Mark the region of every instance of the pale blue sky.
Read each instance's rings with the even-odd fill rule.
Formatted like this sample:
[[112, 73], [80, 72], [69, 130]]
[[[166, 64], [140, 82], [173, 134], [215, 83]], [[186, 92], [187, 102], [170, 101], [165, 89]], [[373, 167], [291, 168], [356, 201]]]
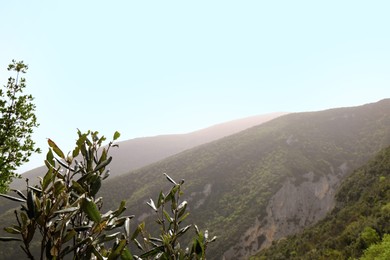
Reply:
[[76, 128], [97, 130], [110, 137], [116, 129], [122, 133], [121, 140], [152, 135], [188, 132], [233, 119], [279, 111], [295, 112], [320, 110], [335, 107], [359, 105], [390, 97], [390, 1], [186, 1], [3, 1], [0, 10], [0, 80], [5, 84], [9, 75], [5, 68], [11, 59], [23, 60], [30, 65], [27, 81], [28, 92], [35, 96], [38, 120], [41, 124], [34, 137], [45, 152], [35, 158], [21, 170], [40, 165], [46, 152], [46, 138], [51, 137], [67, 150], [72, 149], [76, 134]]

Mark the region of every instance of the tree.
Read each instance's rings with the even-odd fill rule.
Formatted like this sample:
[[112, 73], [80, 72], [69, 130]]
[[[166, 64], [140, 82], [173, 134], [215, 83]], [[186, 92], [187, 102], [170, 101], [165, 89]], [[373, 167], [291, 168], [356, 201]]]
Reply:
[[372, 244], [371, 246], [364, 251], [364, 254], [361, 259], [364, 260], [372, 260], [370, 259], [383, 260], [390, 259], [390, 234], [385, 234], [381, 242], [376, 244]]
[[[188, 216], [190, 212], [186, 212], [187, 206], [187, 201], [181, 201], [182, 192], [181, 188], [185, 181], [175, 182], [170, 176], [164, 174], [173, 185], [169, 192], [165, 194], [161, 191], [157, 200], [157, 204], [151, 199], [147, 204], [151, 207], [156, 214], [156, 222], [159, 227], [158, 235], [154, 236], [146, 230], [144, 221], [139, 224], [132, 237], [139, 249], [144, 253], [140, 255], [140, 259], [159, 259], [166, 260], [175, 259], [179, 260], [202, 259], [206, 259], [206, 251], [208, 244], [216, 240], [216, 236], [209, 238], [208, 230], [202, 231], [195, 225], [190, 224], [182, 226], [183, 222]], [[185, 244], [183, 237], [191, 228], [195, 229], [196, 236], [192, 238], [190, 243]], [[135, 238], [139, 235], [142, 237], [143, 245]]]
[[34, 114], [36, 106], [32, 103], [33, 99], [32, 95], [27, 95], [23, 94], [26, 84], [25, 78], [19, 76], [20, 73], [26, 73], [28, 66], [21, 61], [19, 63], [12, 59], [12, 63], [8, 67], [8, 71], [12, 71], [16, 72], [16, 78], [9, 77], [8, 82], [4, 89], [0, 89], [0, 193], [6, 192], [13, 178], [17, 176], [16, 169], [24, 163], [29, 161], [29, 157], [35, 152], [40, 152], [40, 148], [35, 148], [35, 144], [31, 138], [33, 131], [38, 125], [36, 115]]

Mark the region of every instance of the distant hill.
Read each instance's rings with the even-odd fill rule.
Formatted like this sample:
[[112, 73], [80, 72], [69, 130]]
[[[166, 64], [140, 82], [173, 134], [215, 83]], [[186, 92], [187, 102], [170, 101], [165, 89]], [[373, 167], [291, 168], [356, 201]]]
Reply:
[[[278, 112], [239, 119], [219, 124], [203, 129], [186, 134], [177, 134], [138, 138], [120, 142], [118, 142], [120, 149], [113, 149], [111, 154], [114, 159], [110, 166], [113, 178], [122, 174], [168, 157], [193, 147], [213, 141], [263, 123], [288, 113]], [[23, 178], [14, 180], [10, 187], [16, 189], [23, 190], [26, 185], [25, 178], [29, 178], [30, 184], [34, 184], [38, 183], [38, 176], [43, 176], [46, 172], [46, 167], [42, 166], [23, 173]]]
[[390, 234], [390, 147], [382, 151], [373, 159], [368, 163], [359, 169], [353, 172], [342, 184], [336, 195], [336, 205], [334, 209], [326, 218], [315, 225], [294, 236], [279, 241], [269, 248], [259, 253], [253, 260], [260, 259], [355, 259], [361, 256], [364, 250], [372, 244], [380, 241], [385, 234]]

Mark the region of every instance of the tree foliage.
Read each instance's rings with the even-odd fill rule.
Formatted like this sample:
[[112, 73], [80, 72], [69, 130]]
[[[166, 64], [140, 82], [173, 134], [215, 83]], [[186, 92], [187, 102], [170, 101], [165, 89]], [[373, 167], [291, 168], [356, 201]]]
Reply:
[[381, 242], [377, 244], [373, 244], [368, 248], [365, 250], [363, 256], [359, 259], [364, 260], [372, 260], [370, 259], [383, 260], [390, 259], [390, 234], [385, 234], [382, 241]]
[[[89, 131], [85, 133], [78, 132], [78, 138], [75, 149], [67, 155], [49, 138], [48, 143], [50, 148], [45, 161], [47, 172], [41, 180], [39, 185], [33, 187], [27, 184], [27, 193], [14, 189], [18, 197], [2, 194], [0, 196], [22, 203], [20, 210], [15, 210], [16, 223], [3, 229], [7, 232], [19, 236], [0, 237], [0, 241], [20, 241], [22, 249], [29, 259], [62, 259], [70, 255], [74, 259], [151, 259], [157, 257], [161, 259], [205, 259], [206, 245], [216, 239], [208, 240], [207, 231], [203, 233], [196, 228], [197, 235], [188, 249], [180, 247], [179, 238], [190, 229], [192, 225], [181, 226], [183, 221], [188, 215], [185, 201], [180, 203], [181, 187], [184, 181], [177, 183], [166, 174], [167, 179], [174, 185], [167, 195], [161, 192], [157, 201], [157, 207], [151, 199], [149, 205], [157, 212], [162, 212], [158, 215], [157, 223], [161, 224], [160, 235], [154, 238], [148, 234], [144, 224], [139, 225], [134, 232], [130, 234], [130, 221], [134, 216], [122, 216], [126, 208], [124, 200], [117, 209], [102, 213], [103, 198], [97, 196], [103, 182], [110, 174], [108, 166], [112, 160], [108, 150], [117, 145], [112, 142], [121, 136], [117, 131], [114, 135], [113, 140], [106, 147], [101, 145], [107, 138], [98, 136], [98, 132]], [[137, 245], [142, 251], [141, 256], [133, 255], [130, 248], [129, 243]], [[136, 239], [141, 235], [144, 246]], [[170, 203], [171, 214], [166, 209], [166, 205]], [[33, 249], [39, 241], [39, 250]]]
[[[164, 259], [168, 260], [173, 259], [181, 260], [188, 259], [206, 259], [206, 251], [208, 244], [216, 240], [216, 236], [209, 238], [208, 230], [202, 231], [195, 225], [188, 225], [182, 226], [183, 222], [187, 218], [189, 214], [186, 210], [188, 204], [186, 200], [181, 201], [182, 192], [181, 188], [184, 183], [183, 179], [179, 184], [169, 176], [165, 174], [166, 178], [174, 185], [166, 195], [161, 191], [155, 204], [152, 199], [147, 203], [156, 214], [156, 222], [159, 227], [159, 235], [155, 237], [145, 229], [145, 222], [139, 224], [135, 233], [137, 236], [139, 233], [142, 238], [143, 244], [139, 243], [137, 239], [134, 239], [138, 247], [144, 253], [139, 256], [143, 259]], [[181, 239], [191, 228], [195, 229], [196, 235], [189, 244], [183, 247]]]
[[28, 66], [21, 61], [17, 63], [14, 59], [8, 67], [8, 71], [16, 72], [16, 78], [8, 77], [8, 83], [0, 91], [0, 193], [7, 191], [9, 184], [16, 175], [15, 171], [19, 166], [28, 161], [32, 153], [40, 151], [35, 145], [31, 137], [34, 128], [38, 126], [37, 119], [35, 115], [35, 106], [32, 102], [34, 97], [23, 93], [26, 86], [26, 80], [19, 75], [27, 72]]

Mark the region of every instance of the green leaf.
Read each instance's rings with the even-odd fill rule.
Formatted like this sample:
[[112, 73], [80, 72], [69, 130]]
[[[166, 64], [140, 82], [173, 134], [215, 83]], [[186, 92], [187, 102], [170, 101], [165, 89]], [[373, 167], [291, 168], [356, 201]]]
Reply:
[[125, 205], [126, 203], [126, 201], [124, 200], [122, 200], [120, 205], [118, 209], [112, 213], [114, 214], [113, 215], [117, 217], [118, 216], [123, 213], [126, 209]]
[[160, 247], [156, 247], [141, 255], [140, 257], [142, 258], [146, 258], [148, 257], [157, 255], [160, 252], [164, 252], [164, 246], [158, 246]]
[[72, 179], [72, 184], [71, 188], [75, 190], [78, 194], [84, 194], [86, 192], [82, 186], [77, 182], [73, 180]]
[[52, 165], [54, 165], [54, 156], [51, 149], [50, 148], [46, 156], [46, 160]]
[[121, 259], [124, 260], [132, 260], [134, 259], [130, 251], [126, 248], [125, 248], [122, 253], [121, 255]]
[[53, 169], [50, 167], [48, 171], [45, 175], [42, 182], [42, 190], [46, 190], [46, 189], [50, 183], [51, 181], [52, 183], [53, 177]]
[[157, 203], [157, 208], [160, 208], [161, 205], [164, 201], [165, 197], [162, 191], [160, 191], [159, 197]]
[[21, 232], [21, 231], [15, 228], [11, 227], [7, 227], [3, 229], [5, 230], [5, 231], [11, 234], [20, 234]]
[[43, 193], [42, 192], [42, 190], [36, 187], [31, 186], [27, 186], [28, 188], [29, 189], [39, 194]]
[[[76, 170], [74, 169], [71, 167], [70, 166], [70, 165], [61, 161], [60, 159], [56, 158], [55, 159], [60, 165], [66, 169], [67, 169], [73, 172]], [[69, 163], [71, 163], [70, 161]]]
[[65, 182], [62, 180], [60, 179], [54, 182], [54, 195], [57, 196], [65, 190]]
[[24, 212], [20, 212], [20, 216], [22, 221], [23, 226], [26, 226], [28, 222], [28, 217], [27, 216]]
[[81, 206], [82, 209], [93, 222], [99, 223], [101, 219], [101, 215], [96, 205], [91, 199], [87, 198], [86, 198], [84, 199], [83, 200]]
[[90, 192], [91, 196], [95, 196], [100, 189], [101, 187], [101, 182], [102, 184], [100, 176], [97, 176], [96, 180], [92, 182]]
[[121, 240], [117, 246], [111, 253], [108, 258], [108, 260], [113, 260], [118, 258], [121, 254], [125, 247], [127, 243], [128, 242], [124, 239], [122, 240]]
[[131, 238], [131, 240], [136, 240], [135, 238], [137, 237], [140, 232], [144, 229], [145, 225], [145, 223], [143, 222], [139, 224], [133, 234]]
[[10, 190], [13, 191], [17, 193], [21, 198], [27, 200], [27, 198], [21, 191], [13, 189]]
[[76, 146], [72, 152], [72, 157], [75, 158], [79, 155], [80, 151], [80, 147], [78, 146]]
[[104, 234], [98, 237], [98, 243], [101, 243], [110, 241], [116, 239], [117, 237], [121, 232], [115, 232], [117, 233], [110, 234], [108, 235]]
[[179, 224], [185, 220], [190, 214], [188, 211], [186, 214], [185, 214], [180, 218], [179, 219], [178, 224]]
[[48, 143], [49, 145], [57, 155], [63, 159], [65, 159], [64, 153], [61, 150], [55, 143], [55, 142], [50, 139], [48, 139]]
[[60, 210], [54, 212], [54, 214], [58, 214], [69, 213], [79, 210], [79, 207], [70, 207], [68, 208], [67, 208]]
[[95, 247], [95, 246], [90, 247], [92, 248], [92, 252], [96, 257], [98, 260], [103, 260], [106, 258], [103, 258], [103, 257], [100, 253]]
[[177, 208], [178, 213], [179, 211], [178, 218], [179, 218], [184, 215], [187, 205], [187, 201], [183, 201]]
[[96, 172], [100, 170], [109, 164], [112, 160], [112, 156], [111, 155], [108, 159], [98, 164], [93, 171], [94, 172]]
[[187, 226], [179, 230], [179, 233], [178, 231], [177, 236], [180, 236], [184, 234], [192, 225], [187, 225]]
[[117, 140], [120, 136], [120, 133], [117, 131], [116, 131], [113, 136], [113, 140]]
[[28, 212], [27, 212], [30, 219], [35, 217], [36, 215], [35, 195], [33, 191], [34, 190], [29, 190], [27, 198], [27, 204]]
[[166, 210], [163, 210], [163, 213], [166, 219], [171, 223], [173, 222], [173, 220], [167, 212]]
[[73, 238], [77, 233], [74, 229], [70, 229], [66, 234], [63, 239], [63, 243], [65, 243]]
[[137, 239], [133, 239], [134, 242], [139, 249], [143, 251], [144, 250], [142, 246]]
[[165, 173], [163, 173], [166, 177], [168, 180], [169, 181], [175, 185], [177, 185], [177, 183], [169, 176]]
[[26, 200], [15, 197], [10, 196], [5, 194], [0, 194], [0, 196], [1, 196], [5, 198], [9, 199], [13, 201], [22, 202], [26, 202]]

